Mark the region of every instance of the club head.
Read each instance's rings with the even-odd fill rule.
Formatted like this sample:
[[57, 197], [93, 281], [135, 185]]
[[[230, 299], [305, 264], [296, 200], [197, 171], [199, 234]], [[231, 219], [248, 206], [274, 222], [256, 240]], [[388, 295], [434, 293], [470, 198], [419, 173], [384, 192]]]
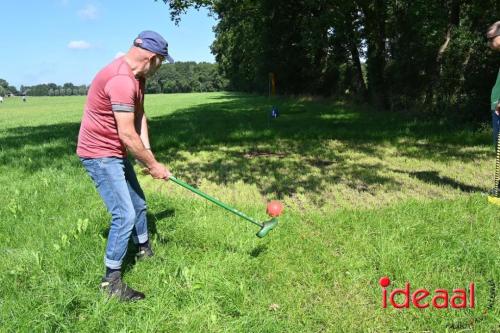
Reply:
[[257, 237], [262, 238], [268, 234], [268, 232], [275, 228], [278, 223], [278, 219], [276, 218], [272, 218], [272, 219], [266, 222], [264, 222], [262, 227], [258, 233], [256, 235]]

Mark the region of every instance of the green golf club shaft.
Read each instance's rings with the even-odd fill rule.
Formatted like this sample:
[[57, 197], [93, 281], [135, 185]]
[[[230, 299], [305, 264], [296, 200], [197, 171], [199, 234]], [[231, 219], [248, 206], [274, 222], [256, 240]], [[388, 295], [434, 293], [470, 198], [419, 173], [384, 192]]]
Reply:
[[171, 175], [168, 179], [179, 185], [201, 196], [219, 206], [239, 216], [240, 217], [245, 219], [252, 223], [257, 225], [261, 227], [263, 227], [264, 226], [260, 223], [255, 221], [255, 220], [241, 212], [227, 205], [213, 197], [210, 196], [197, 189], [182, 181], [178, 179]]
[[[497, 139], [496, 154], [495, 172], [494, 187], [493, 187], [498, 193], [500, 181], [500, 133], [499, 131]], [[497, 195], [499, 194], [497, 193], [496, 193]]]

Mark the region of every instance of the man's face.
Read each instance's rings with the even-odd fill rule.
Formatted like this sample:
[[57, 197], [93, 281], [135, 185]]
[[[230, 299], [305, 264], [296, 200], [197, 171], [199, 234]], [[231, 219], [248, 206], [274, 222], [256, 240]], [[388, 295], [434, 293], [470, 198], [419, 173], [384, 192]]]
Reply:
[[498, 21], [488, 28], [488, 31], [486, 32], [486, 36], [488, 40], [488, 45], [489, 45], [491, 49], [495, 50], [500, 51], [500, 21]]
[[153, 55], [150, 59], [148, 64], [146, 65], [144, 77], [151, 77], [160, 67], [164, 59], [163, 56], [159, 55]]
[[488, 40], [490, 48], [494, 50], [500, 51], [500, 35], [495, 37], [494, 37]]

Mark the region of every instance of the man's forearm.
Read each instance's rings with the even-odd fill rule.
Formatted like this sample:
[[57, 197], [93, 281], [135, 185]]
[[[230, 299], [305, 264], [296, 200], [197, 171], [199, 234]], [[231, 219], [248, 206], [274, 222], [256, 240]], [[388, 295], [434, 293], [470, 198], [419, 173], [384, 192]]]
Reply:
[[145, 114], [143, 114], [143, 116], [141, 120], [140, 129], [140, 137], [143, 143], [146, 148], [150, 148], [149, 136], [147, 123], [147, 119]]
[[158, 163], [149, 149], [149, 147], [145, 147], [141, 139], [137, 133], [132, 133], [130, 134], [124, 135], [120, 138], [126, 147], [135, 157], [137, 159], [149, 168], [150, 168], [156, 163]]

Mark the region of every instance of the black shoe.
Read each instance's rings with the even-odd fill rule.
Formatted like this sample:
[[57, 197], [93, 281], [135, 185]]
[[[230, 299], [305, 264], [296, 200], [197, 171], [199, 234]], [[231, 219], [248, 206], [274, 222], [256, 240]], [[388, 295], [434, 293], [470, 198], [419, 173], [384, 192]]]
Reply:
[[500, 197], [500, 189], [498, 188], [493, 188], [488, 191], [488, 195], [494, 197]]
[[135, 301], [144, 299], [145, 295], [141, 292], [135, 290], [129, 287], [122, 281], [120, 272], [115, 272], [106, 277], [103, 278], [100, 287], [101, 290], [107, 293], [109, 297], [116, 297], [123, 301]]
[[139, 246], [139, 250], [136, 255], [136, 260], [141, 260], [149, 258], [154, 256], [154, 254], [150, 246], [149, 245], [147, 246]]

